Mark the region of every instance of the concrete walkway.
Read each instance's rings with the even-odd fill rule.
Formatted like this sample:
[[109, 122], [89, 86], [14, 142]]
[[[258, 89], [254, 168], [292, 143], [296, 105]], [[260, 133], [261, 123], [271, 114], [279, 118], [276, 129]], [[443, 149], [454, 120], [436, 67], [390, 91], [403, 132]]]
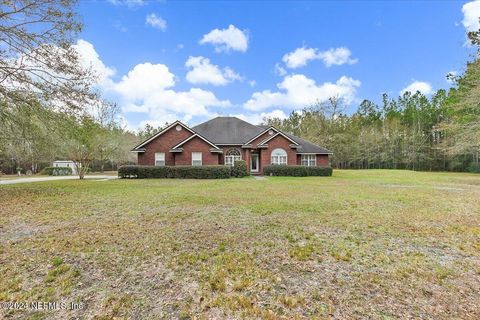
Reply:
[[[0, 177], [0, 185], [35, 182], [47, 181], [62, 180], [79, 180], [78, 176], [50, 176], [48, 177], [30, 177], [13, 179], [3, 180]], [[118, 178], [117, 176], [105, 175], [89, 175], [84, 177], [86, 178], [84, 179], [95, 179], [98, 181], [103, 181], [115, 179], [119, 179]]]

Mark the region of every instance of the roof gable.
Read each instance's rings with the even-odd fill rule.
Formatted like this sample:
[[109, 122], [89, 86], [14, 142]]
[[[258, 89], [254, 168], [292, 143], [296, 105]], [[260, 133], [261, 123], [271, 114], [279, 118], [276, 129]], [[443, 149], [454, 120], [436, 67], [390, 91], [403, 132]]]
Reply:
[[291, 142], [295, 145], [298, 146], [299, 144], [294, 140], [285, 134], [280, 131], [277, 132], [277, 133], [262, 141], [257, 145], [264, 145], [268, 143], [271, 140], [278, 136], [282, 136], [286, 139]]
[[196, 133], [191, 136], [187, 138], [172, 148], [172, 149], [176, 149], [178, 148], [187, 142], [196, 137], [200, 138], [202, 140], [213, 147], [215, 149], [219, 149], [216, 145], [211, 142], [197, 133]]
[[262, 129], [262, 130], [260, 133], [253, 137], [244, 144], [249, 144], [251, 143], [263, 135], [271, 130], [275, 132], [276, 132], [280, 131], [272, 126], [256, 126], [258, 127]]
[[185, 129], [194, 134], [195, 132], [187, 126], [181, 122], [177, 120], [162, 130], [150, 137], [132, 149], [132, 151], [145, 151], [140, 149], [150, 142], [157, 138], [177, 125], [181, 126]]

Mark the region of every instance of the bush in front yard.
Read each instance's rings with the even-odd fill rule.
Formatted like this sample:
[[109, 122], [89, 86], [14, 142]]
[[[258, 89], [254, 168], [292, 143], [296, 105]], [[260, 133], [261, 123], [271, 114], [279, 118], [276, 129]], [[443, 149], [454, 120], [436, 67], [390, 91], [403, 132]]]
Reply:
[[244, 177], [248, 175], [247, 166], [246, 161], [242, 160], [236, 160], [235, 162], [234, 160], [234, 165], [231, 169], [231, 176], [236, 177]]
[[298, 176], [296, 177], [305, 176], [332, 176], [332, 168], [330, 167], [303, 166], [297, 165], [270, 165], [264, 167], [263, 172], [264, 175], [279, 176]]
[[225, 179], [230, 177], [230, 167], [220, 165], [212, 166], [152, 166], [130, 165], [122, 166], [118, 169], [118, 174], [120, 178], [135, 178], [139, 179], [146, 178], [173, 178], [196, 179]]
[[197, 179], [225, 179], [230, 177], [230, 168], [226, 166], [220, 165], [212, 165], [210, 166], [173, 166], [167, 167], [167, 178], [174, 178]]
[[45, 167], [40, 173], [40, 174], [45, 175], [53, 176], [72, 175], [72, 168], [68, 167]]
[[140, 179], [147, 178], [167, 178], [167, 168], [169, 167], [163, 166], [153, 166], [131, 165], [125, 165], [118, 168], [118, 174], [120, 178], [136, 178]]

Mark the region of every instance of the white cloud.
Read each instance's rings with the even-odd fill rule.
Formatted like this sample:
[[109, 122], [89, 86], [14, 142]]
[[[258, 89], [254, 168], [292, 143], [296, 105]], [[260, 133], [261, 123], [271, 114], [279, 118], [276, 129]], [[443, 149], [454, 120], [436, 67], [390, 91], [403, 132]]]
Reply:
[[154, 92], [144, 97], [140, 100], [125, 105], [124, 112], [136, 112], [147, 113], [152, 119], [162, 119], [174, 115], [173, 117], [186, 116], [190, 119], [194, 116], [205, 115], [209, 115], [208, 107], [227, 107], [232, 105], [228, 100], [219, 100], [212, 92], [203, 90], [198, 88], [193, 88], [187, 91], [178, 92], [173, 90], [166, 90]]
[[256, 111], [265, 109], [269, 108], [273, 106], [283, 106], [287, 103], [288, 97], [287, 99], [287, 94], [279, 92], [272, 92], [269, 90], [263, 90], [265, 91], [253, 93], [251, 98], [244, 104], [244, 107], [249, 110], [256, 110]]
[[279, 63], [276, 63], [274, 69], [274, 73], [279, 76], [284, 76], [288, 73], [287, 72]]
[[175, 85], [174, 74], [170, 72], [167, 66], [160, 64], [143, 63], [136, 65], [133, 69], [129, 71], [127, 75], [123, 76], [120, 82], [115, 85], [115, 90], [120, 93], [123, 97], [133, 101], [143, 98], [150, 95], [154, 92], [161, 91], [167, 88], [173, 87]]
[[210, 43], [214, 46], [216, 52], [228, 52], [231, 50], [243, 52], [246, 52], [248, 48], [248, 36], [246, 30], [241, 30], [237, 28], [233, 25], [229, 25], [228, 29], [215, 29], [211, 31], [203, 36], [199, 43], [204, 44]]
[[[210, 107], [231, 107], [230, 100], [219, 100], [213, 92], [195, 88], [184, 91], [175, 91], [175, 76], [165, 64], [140, 63], [135, 66], [117, 82], [112, 79], [115, 74], [115, 69], [105, 66], [92, 44], [84, 40], [79, 40], [76, 45], [82, 63], [96, 71], [99, 75], [99, 86], [103, 94], [113, 101], [117, 102], [124, 112], [135, 112], [146, 113], [150, 119], [161, 122], [170, 121], [174, 119], [181, 119], [187, 122], [194, 116], [208, 116], [212, 114]], [[126, 122], [129, 128], [133, 128], [134, 124]], [[232, 76], [231, 71], [227, 71], [228, 75]]]
[[145, 3], [145, 1], [143, 0], [108, 0], [108, 2], [114, 5], [125, 5], [129, 7], [143, 6]]
[[224, 76], [231, 81], [235, 80], [242, 81], [245, 79], [237, 73], [232, 69], [228, 67], [225, 67], [224, 70]]
[[146, 19], [145, 21], [146, 25], [148, 25], [165, 32], [167, 28], [167, 22], [163, 18], [158, 16], [154, 13], [153, 13], [146, 15]]
[[462, 10], [464, 17], [462, 21], [463, 26], [465, 27], [466, 31], [478, 31], [480, 28], [480, 24], [479, 20], [480, 16], [480, 1], [470, 1], [472, 2], [465, 3], [462, 8]]
[[302, 47], [298, 48], [292, 52], [288, 53], [283, 56], [282, 60], [286, 65], [289, 68], [293, 69], [305, 66], [309, 62], [313, 60], [322, 60], [324, 64], [328, 67], [333, 65], [354, 64], [358, 62], [358, 59], [351, 58], [351, 53], [349, 49], [345, 47], [335, 48], [331, 48], [325, 51], [320, 51], [315, 48], [310, 48]]
[[431, 85], [429, 83], [425, 82], [417, 81], [415, 81], [400, 91], [401, 96], [402, 95], [407, 92], [411, 92], [409, 93], [414, 94], [418, 91], [424, 95], [428, 95], [433, 93], [433, 89]]
[[115, 75], [116, 72], [114, 68], [108, 67], [102, 62], [100, 58], [93, 45], [89, 42], [80, 38], [74, 46], [74, 49], [77, 51], [81, 65], [85, 68], [89, 68], [96, 73], [98, 85], [105, 87], [108, 87], [112, 85], [111, 77]]
[[292, 52], [288, 53], [283, 56], [282, 60], [286, 65], [289, 68], [296, 68], [304, 66], [311, 60], [317, 59], [317, 49], [301, 47], [302, 48], [298, 48]]
[[223, 86], [233, 81], [238, 80], [242, 80], [243, 78], [233, 70], [228, 67], [222, 69], [218, 66], [210, 63], [210, 59], [200, 56], [194, 57], [190, 56], [187, 60], [185, 64], [186, 67], [190, 68], [186, 76], [187, 81], [193, 84], [211, 84], [217, 86]]
[[252, 87], [255, 87], [257, 83], [256, 80], [251, 80], [249, 82], [248, 80], [248, 84]]
[[273, 92], [269, 90], [253, 93], [252, 96], [244, 105], [246, 109], [258, 111], [272, 107], [279, 107], [300, 108], [308, 106], [316, 102], [322, 102], [328, 100], [330, 97], [337, 96], [342, 99], [348, 104], [352, 103], [355, 98], [356, 91], [361, 84], [360, 80], [356, 80], [349, 77], [343, 76], [334, 83], [328, 82], [318, 85], [312, 80], [301, 74], [295, 74], [284, 77], [283, 81], [277, 85], [279, 91]]
[[258, 124], [262, 123], [263, 119], [266, 118], [275, 118], [286, 119], [287, 115], [281, 110], [277, 109], [270, 112], [255, 113], [247, 114], [235, 114], [231, 115], [253, 124]]
[[323, 61], [326, 66], [329, 67], [333, 65], [354, 64], [358, 62], [358, 59], [354, 59], [350, 58], [351, 54], [350, 50], [349, 49], [344, 47], [339, 47], [341, 48], [332, 48], [326, 51], [321, 52], [318, 54], [319, 58]]
[[232, 104], [227, 100], [219, 100], [212, 92], [196, 88], [192, 88], [187, 91], [176, 91], [171, 88], [175, 86], [175, 75], [169, 71], [168, 67], [162, 64], [143, 63], [135, 66], [115, 87], [116, 92], [121, 95], [124, 112], [139, 112], [146, 113], [153, 119], [163, 119], [167, 117], [182, 115], [190, 117], [198, 115], [204, 115], [208, 114], [208, 107], [227, 107]]

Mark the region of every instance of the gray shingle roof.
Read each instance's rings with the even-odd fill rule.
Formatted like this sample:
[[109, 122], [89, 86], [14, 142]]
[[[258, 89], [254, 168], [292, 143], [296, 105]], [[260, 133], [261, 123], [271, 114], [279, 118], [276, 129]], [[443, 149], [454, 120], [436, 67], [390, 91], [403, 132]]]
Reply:
[[[259, 134], [268, 128], [268, 126], [254, 125], [235, 117], [217, 117], [191, 128], [207, 139], [215, 144], [243, 144]], [[289, 138], [297, 142], [300, 146], [296, 151], [300, 153], [332, 153], [332, 152], [294, 135], [285, 133]]]
[[333, 153], [329, 150], [324, 148], [316, 145], [310, 142], [299, 137], [295, 136], [291, 134], [285, 133], [285, 134], [293, 140], [297, 142], [300, 146], [297, 150], [298, 153], [312, 153], [331, 154]]
[[251, 138], [263, 131], [264, 130], [247, 122], [235, 117], [217, 117], [191, 128], [200, 134], [204, 137], [216, 144], [242, 144], [246, 142]]

